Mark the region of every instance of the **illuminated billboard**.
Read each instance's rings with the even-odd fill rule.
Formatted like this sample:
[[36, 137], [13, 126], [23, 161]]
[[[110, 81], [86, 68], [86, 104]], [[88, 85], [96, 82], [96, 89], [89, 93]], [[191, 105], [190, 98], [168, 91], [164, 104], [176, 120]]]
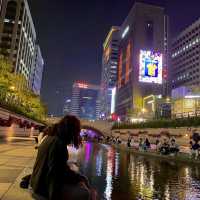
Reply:
[[163, 72], [162, 54], [160, 53], [149, 51], [141, 50], [140, 53], [140, 58], [139, 75], [139, 81], [142, 82], [151, 83], [162, 84], [162, 70]]

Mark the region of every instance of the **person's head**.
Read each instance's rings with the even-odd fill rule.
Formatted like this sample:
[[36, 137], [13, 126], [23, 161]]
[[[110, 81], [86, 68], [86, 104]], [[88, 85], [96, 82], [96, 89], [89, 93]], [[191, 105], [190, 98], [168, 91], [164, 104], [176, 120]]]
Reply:
[[80, 132], [81, 130], [80, 120], [77, 117], [69, 115], [67, 115], [61, 119], [58, 123], [54, 125], [51, 131], [50, 130], [48, 135], [52, 135], [50, 136], [56, 135], [67, 145], [72, 144], [77, 148], [78, 148], [81, 142]]
[[173, 145], [175, 143], [175, 139], [172, 139], [171, 142]]
[[38, 132], [44, 132], [44, 131], [46, 128], [46, 126], [39, 126], [38, 130], [40, 131]]
[[43, 136], [49, 135], [50, 136], [56, 135], [53, 133], [53, 126], [50, 126], [46, 127], [43, 131]]

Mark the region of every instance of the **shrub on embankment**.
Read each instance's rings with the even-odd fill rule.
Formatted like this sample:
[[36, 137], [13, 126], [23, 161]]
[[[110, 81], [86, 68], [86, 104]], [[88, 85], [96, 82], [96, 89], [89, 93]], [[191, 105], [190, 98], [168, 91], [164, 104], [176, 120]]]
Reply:
[[154, 128], [169, 128], [186, 127], [196, 127], [200, 126], [200, 117], [191, 117], [189, 118], [175, 119], [167, 120], [161, 119], [163, 120], [155, 120], [138, 123], [124, 122], [118, 122], [113, 125], [112, 130], [117, 129], [137, 129]]
[[12, 62], [6, 58], [0, 55], [0, 107], [2, 107], [8, 110], [39, 122], [43, 122], [44, 118], [46, 114], [46, 107], [43, 103], [38, 95], [34, 94], [28, 86], [28, 83], [26, 79], [22, 74], [14, 73], [13, 68]]

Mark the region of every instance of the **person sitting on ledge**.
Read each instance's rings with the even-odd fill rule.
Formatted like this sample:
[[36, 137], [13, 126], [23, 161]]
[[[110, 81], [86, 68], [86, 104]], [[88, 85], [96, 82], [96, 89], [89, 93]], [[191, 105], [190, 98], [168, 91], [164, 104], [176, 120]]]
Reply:
[[80, 122], [75, 116], [66, 116], [49, 131], [47, 137], [41, 144], [38, 148], [38, 152], [37, 156], [33, 170], [30, 182], [33, 192], [33, 197], [37, 199], [44, 198], [50, 200], [64, 200], [68, 199], [73, 200], [90, 200], [93, 193], [91, 192], [92, 190], [89, 185], [87, 178], [72, 170], [70, 168], [67, 164], [68, 158], [68, 154], [67, 145], [73, 144], [77, 149], [81, 143], [80, 140]]
[[119, 136], [116, 138], [117, 144], [121, 144], [122, 142], [120, 137]]
[[177, 144], [176, 143], [175, 139], [173, 139], [171, 140], [170, 149], [170, 153], [171, 155], [175, 155], [179, 152], [179, 148]]
[[146, 138], [143, 145], [144, 151], [146, 151], [150, 149], [151, 147], [151, 145], [148, 139], [149, 138]]
[[159, 139], [156, 139], [155, 146], [156, 144], [156, 152], [159, 152], [160, 150], [160, 148], [161, 144]]
[[139, 138], [139, 151], [143, 151], [144, 150], [143, 145], [143, 139], [141, 138]]
[[160, 153], [163, 155], [168, 155], [170, 151], [170, 146], [166, 138], [165, 138], [160, 148]]
[[130, 143], [131, 147], [134, 147], [134, 138], [132, 136], [131, 139]]
[[127, 142], [127, 147], [130, 148], [131, 146], [131, 139], [129, 135]]
[[193, 157], [196, 161], [197, 157], [198, 159], [199, 153], [200, 146], [198, 141], [195, 141], [192, 145], [191, 153], [192, 159]]
[[106, 143], [109, 143], [110, 141], [110, 136], [107, 136], [106, 139]]

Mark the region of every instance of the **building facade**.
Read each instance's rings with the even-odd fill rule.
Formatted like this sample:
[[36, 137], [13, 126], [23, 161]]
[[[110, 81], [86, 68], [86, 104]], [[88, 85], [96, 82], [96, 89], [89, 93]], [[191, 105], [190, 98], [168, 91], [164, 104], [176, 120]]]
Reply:
[[199, 87], [200, 85], [200, 19], [194, 23], [179, 34], [174, 40], [172, 44], [172, 54], [171, 58], [172, 72], [172, 89], [178, 88], [182, 86], [195, 86]]
[[78, 81], [73, 84], [72, 96], [71, 107], [71, 114], [76, 116], [82, 119], [91, 120], [95, 120], [98, 118], [99, 114], [99, 103], [98, 99], [99, 95], [100, 87], [95, 85], [84, 83], [86, 82]]
[[29, 8], [27, 0], [2, 0], [2, 3], [0, 19], [0, 54], [1, 54], [10, 59], [13, 65], [13, 72], [23, 74], [27, 81], [30, 88], [31, 88], [32, 78], [32, 69], [34, 62], [34, 56], [36, 40], [36, 34], [35, 29]]
[[172, 117], [175, 118], [186, 118], [191, 117], [200, 116], [200, 88], [196, 86], [182, 86], [172, 90], [172, 103], [173, 101], [172, 108]]
[[101, 79], [100, 100], [101, 103], [100, 108], [100, 118], [106, 118], [110, 117], [111, 114], [115, 112], [115, 98], [113, 95], [115, 94], [117, 79], [117, 74], [118, 58], [119, 38], [119, 32], [120, 28], [115, 26], [113, 26], [107, 36], [105, 41], [103, 45], [102, 69]]
[[120, 34], [119, 54], [118, 73], [117, 90], [116, 113], [120, 118], [125, 119], [128, 112], [133, 112], [138, 115], [143, 114], [143, 98], [150, 95], [163, 95], [163, 76], [165, 56], [166, 49], [165, 40], [166, 23], [165, 22], [166, 17], [163, 8], [161, 7], [150, 5], [143, 3], [135, 3], [128, 16], [121, 27]]
[[71, 99], [67, 98], [69, 99], [66, 99], [65, 104], [64, 102], [63, 113], [65, 115], [67, 115], [71, 113]]
[[36, 45], [35, 51], [35, 55], [34, 59], [35, 58], [32, 69], [32, 90], [36, 95], [40, 95], [42, 80], [43, 74], [44, 62], [41, 52], [39, 45]]

